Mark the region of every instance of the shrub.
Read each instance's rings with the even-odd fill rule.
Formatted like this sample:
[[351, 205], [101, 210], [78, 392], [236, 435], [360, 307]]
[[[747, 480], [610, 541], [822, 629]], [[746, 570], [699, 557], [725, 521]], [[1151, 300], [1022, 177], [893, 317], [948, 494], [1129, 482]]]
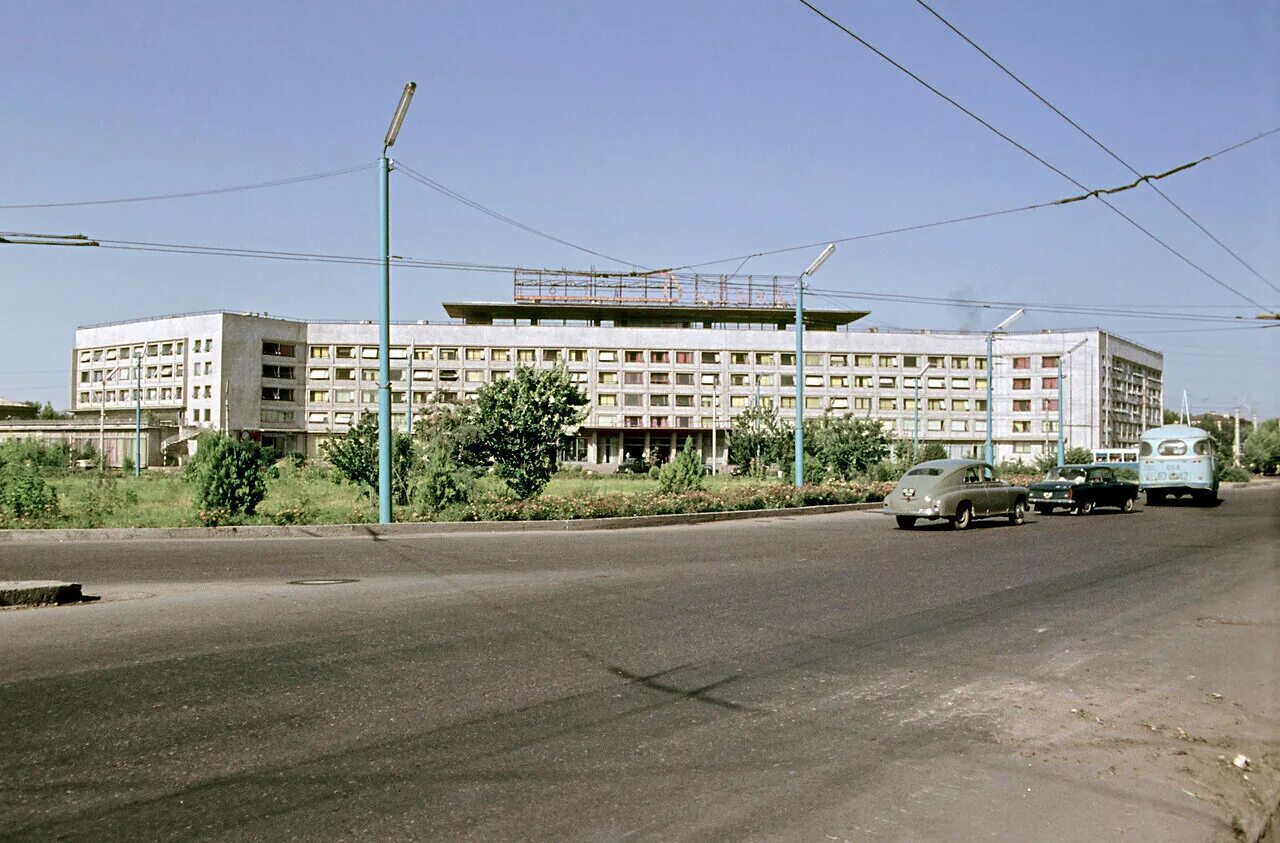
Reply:
[[255, 442], [237, 439], [218, 432], [206, 432], [199, 437], [196, 454], [184, 471], [184, 476], [196, 485], [195, 503], [203, 522], [224, 523], [228, 518], [244, 515], [252, 515], [266, 493], [266, 463], [262, 449]]
[[59, 514], [59, 504], [56, 490], [45, 483], [37, 465], [30, 462], [6, 461], [0, 468], [0, 513], [20, 519], [36, 519]]
[[1240, 466], [1234, 465], [1229, 465], [1223, 466], [1219, 463], [1219, 474], [1218, 478], [1220, 482], [1237, 482], [1246, 483], [1251, 481], [1252, 475], [1249, 471]]
[[[376, 497], [379, 489], [379, 423], [376, 414], [366, 413], [345, 433], [323, 442], [320, 448], [342, 480], [364, 487], [371, 497]], [[409, 502], [410, 490], [410, 478], [414, 460], [414, 445], [411, 437], [403, 431], [392, 431], [392, 494], [394, 502], [403, 506]]]
[[[806, 447], [806, 479], [808, 479], [810, 462], [807, 451], [812, 450], [824, 470], [821, 475], [830, 479], [847, 481], [890, 455], [894, 439], [879, 422], [869, 417], [856, 417], [851, 414], [840, 416], [829, 413], [820, 418], [804, 421], [804, 439]], [[815, 472], [812, 479], [819, 479]]]
[[699, 453], [695, 450], [692, 437], [686, 439], [684, 446], [673, 460], [658, 469], [657, 480], [660, 494], [676, 494], [703, 488], [702, 464]]
[[18, 439], [0, 443], [0, 466], [11, 463], [27, 464], [34, 467], [57, 468], [65, 468], [70, 463], [70, 448], [66, 442], [47, 443], [36, 439]]
[[919, 462], [946, 459], [948, 456], [945, 447], [939, 443], [928, 443], [919, 450]]
[[449, 449], [440, 440], [436, 440], [416, 473], [414, 487], [415, 514], [438, 515], [441, 511], [467, 503], [475, 478], [458, 465]]

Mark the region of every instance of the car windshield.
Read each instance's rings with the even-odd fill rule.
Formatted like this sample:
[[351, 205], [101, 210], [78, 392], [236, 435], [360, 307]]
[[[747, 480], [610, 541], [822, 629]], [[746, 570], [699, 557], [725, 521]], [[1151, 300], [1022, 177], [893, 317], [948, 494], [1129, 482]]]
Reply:
[[1079, 468], [1062, 467], [1051, 469], [1045, 476], [1045, 481], [1073, 481], [1082, 479], [1085, 475], [1085, 471]]
[[918, 468], [913, 468], [907, 472], [906, 476], [915, 476], [919, 475], [930, 476], [938, 476], [942, 474], [942, 469], [935, 467], [920, 467]]

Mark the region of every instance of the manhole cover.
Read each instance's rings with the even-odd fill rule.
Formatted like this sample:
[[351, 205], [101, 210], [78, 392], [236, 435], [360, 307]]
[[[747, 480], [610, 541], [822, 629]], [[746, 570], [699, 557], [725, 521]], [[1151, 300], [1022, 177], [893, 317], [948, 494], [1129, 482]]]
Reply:
[[290, 581], [286, 584], [297, 585], [332, 585], [354, 583], [359, 581], [358, 579], [346, 578], [314, 578], [310, 579], [303, 579]]

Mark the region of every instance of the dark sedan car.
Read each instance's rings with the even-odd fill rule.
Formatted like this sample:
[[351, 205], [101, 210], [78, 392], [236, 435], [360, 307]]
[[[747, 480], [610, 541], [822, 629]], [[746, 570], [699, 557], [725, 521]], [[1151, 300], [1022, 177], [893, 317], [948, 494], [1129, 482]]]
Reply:
[[1112, 467], [1099, 465], [1071, 465], [1052, 468], [1043, 480], [1030, 486], [1030, 502], [1038, 513], [1047, 514], [1059, 507], [1080, 515], [1088, 515], [1096, 506], [1116, 507], [1127, 513], [1132, 511], [1139, 492], [1138, 484], [1118, 479]]

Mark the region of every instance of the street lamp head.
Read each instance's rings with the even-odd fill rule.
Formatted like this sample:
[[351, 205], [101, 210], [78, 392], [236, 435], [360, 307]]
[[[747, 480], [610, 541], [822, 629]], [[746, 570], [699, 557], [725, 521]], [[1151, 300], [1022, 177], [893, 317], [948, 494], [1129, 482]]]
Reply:
[[920, 371], [918, 376], [923, 376], [928, 371], [932, 368], [933, 364], [930, 360]]
[[384, 152], [393, 145], [407, 113], [408, 108], [416, 88], [416, 83], [409, 81], [405, 86], [388, 130], [384, 140]]
[[993, 332], [998, 332], [1002, 331], [1026, 313], [1024, 308], [1020, 308], [997, 325]]
[[1063, 356], [1069, 355], [1079, 348], [1087, 343], [1088, 339], [1087, 338], [1079, 341], [1067, 351], [1065, 353]]
[[821, 253], [813, 262], [801, 275], [808, 276], [813, 275], [830, 256], [835, 250], [835, 243], [827, 245]]

